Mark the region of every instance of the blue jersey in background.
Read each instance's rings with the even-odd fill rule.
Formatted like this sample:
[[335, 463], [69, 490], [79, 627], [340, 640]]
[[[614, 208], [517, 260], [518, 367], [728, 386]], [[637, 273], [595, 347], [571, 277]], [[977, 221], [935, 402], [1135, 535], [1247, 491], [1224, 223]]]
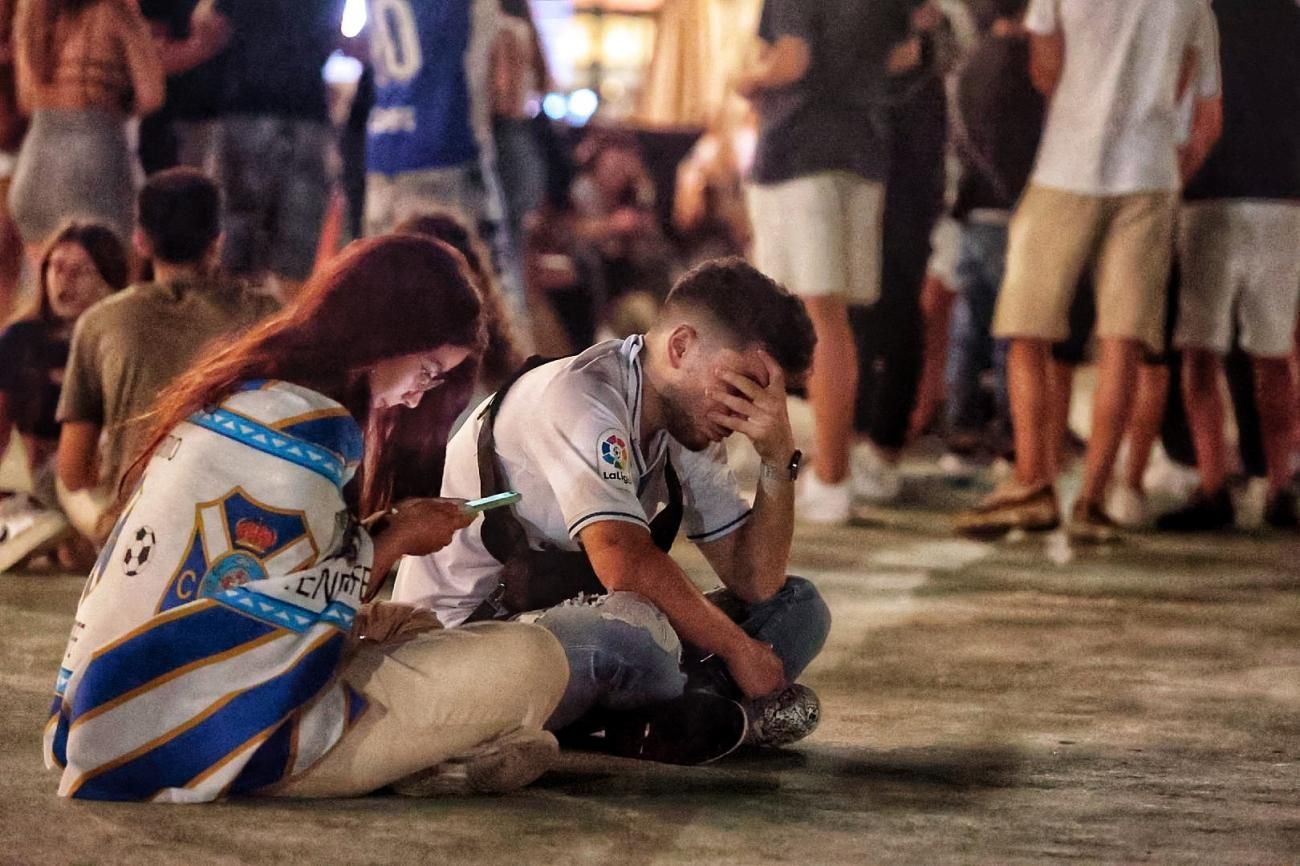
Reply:
[[472, 123], [472, 97], [466, 59], [471, 45], [473, 0], [370, 0], [368, 22], [375, 77], [375, 101], [368, 124], [368, 171], [386, 174], [455, 166], [478, 160], [479, 150]]

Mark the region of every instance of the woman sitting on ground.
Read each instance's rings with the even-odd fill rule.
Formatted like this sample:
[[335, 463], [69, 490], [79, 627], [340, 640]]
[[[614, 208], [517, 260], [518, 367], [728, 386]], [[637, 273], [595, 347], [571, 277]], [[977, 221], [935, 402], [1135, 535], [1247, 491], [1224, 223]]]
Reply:
[[15, 427], [23, 443], [32, 484], [32, 496], [0, 490], [0, 573], [58, 544], [60, 537], [66, 540], [57, 550], [64, 567], [85, 567], [94, 556], [88, 542], [67, 539], [71, 526], [58, 508], [53, 460], [59, 436], [56, 412], [73, 327], [83, 312], [100, 300], [126, 286], [129, 274], [127, 252], [121, 240], [105, 225], [89, 222], [71, 222], [58, 229], [46, 246], [37, 266], [37, 292], [30, 306], [0, 333], [0, 459], [5, 455]]
[[[123, 480], [122, 514], [88, 579], [61, 669], [45, 741], [46, 766], [62, 768], [61, 796], [193, 803], [238, 794], [308, 797], [361, 795], [391, 784], [410, 794], [447, 786], [500, 791], [528, 783], [546, 768], [557, 746], [541, 729], [565, 687], [568, 667], [559, 644], [544, 630], [512, 624], [441, 632], [432, 616], [394, 605], [366, 605], [399, 557], [438, 550], [474, 519], [457, 499], [408, 498], [391, 505], [392, 489], [405, 468], [393, 461], [399, 444], [442, 452], [451, 423], [469, 399], [482, 343], [479, 298], [457, 253], [439, 242], [411, 236], [388, 236], [356, 243], [307, 284], [292, 306], [201, 361], [159, 399], [153, 439]], [[411, 413], [423, 401], [434, 413]]]

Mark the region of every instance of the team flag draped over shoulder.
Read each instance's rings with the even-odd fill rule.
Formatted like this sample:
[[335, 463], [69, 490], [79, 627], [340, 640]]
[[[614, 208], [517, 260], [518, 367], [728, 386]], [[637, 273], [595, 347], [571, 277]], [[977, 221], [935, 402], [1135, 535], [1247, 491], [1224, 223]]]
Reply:
[[373, 553], [370, 538], [349, 516], [341, 491], [361, 460], [361, 432], [343, 407], [315, 392], [282, 382], [253, 382], [213, 408], [194, 414], [159, 448], [88, 578], [60, 671], [44, 739], [46, 766], [63, 770], [60, 795], [92, 799], [198, 802], [255, 790], [302, 772], [322, 757], [366, 709], [366, 701], [338, 680], [346, 639], [369, 577]]

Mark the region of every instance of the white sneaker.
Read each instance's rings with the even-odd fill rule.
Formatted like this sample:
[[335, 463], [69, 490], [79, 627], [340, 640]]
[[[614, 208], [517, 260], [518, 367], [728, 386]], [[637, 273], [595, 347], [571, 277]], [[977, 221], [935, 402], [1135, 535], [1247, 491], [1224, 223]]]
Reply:
[[883, 458], [872, 445], [864, 443], [853, 447], [850, 462], [850, 473], [853, 497], [866, 503], [879, 504], [887, 503], [896, 500], [901, 490], [901, 475], [897, 466]]
[[795, 509], [796, 518], [809, 523], [826, 524], [843, 524], [848, 522], [851, 514], [851, 503], [850, 482], [846, 480], [836, 483], [826, 483], [817, 478], [814, 472], [810, 471], [799, 479], [796, 490]]
[[1183, 466], [1172, 461], [1158, 442], [1153, 448], [1143, 479], [1143, 489], [1149, 493], [1165, 494], [1174, 499], [1187, 500], [1199, 486], [1200, 482], [1199, 472], [1193, 467]]
[[1143, 526], [1147, 520], [1146, 499], [1143, 494], [1123, 484], [1118, 484], [1110, 492], [1106, 509], [1107, 514], [1117, 523], [1124, 528], [1133, 529]]
[[32, 555], [50, 546], [68, 532], [70, 526], [65, 516], [56, 510], [45, 509], [28, 497], [6, 499], [4, 513], [0, 517], [0, 574]]
[[1264, 513], [1268, 497], [1269, 487], [1267, 479], [1259, 477], [1251, 477], [1237, 495], [1235, 504], [1236, 514], [1236, 525], [1240, 528], [1250, 530], [1258, 529], [1263, 525]]

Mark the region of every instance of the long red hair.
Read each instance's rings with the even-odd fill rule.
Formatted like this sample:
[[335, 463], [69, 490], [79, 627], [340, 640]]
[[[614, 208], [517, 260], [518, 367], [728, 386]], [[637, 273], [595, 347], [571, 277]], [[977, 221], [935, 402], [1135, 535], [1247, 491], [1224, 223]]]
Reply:
[[[200, 409], [217, 406], [244, 382], [262, 379], [284, 380], [317, 391], [342, 403], [365, 432], [365, 459], [349, 490], [349, 502], [366, 514], [386, 508], [390, 503], [399, 466], [402, 473], [402, 490], [410, 495], [435, 495], [440, 487], [442, 458], [450, 428], [470, 398], [485, 339], [481, 318], [482, 303], [461, 256], [444, 243], [411, 235], [391, 235], [354, 242], [308, 281], [291, 305], [226, 346], [208, 353], [161, 395], [150, 417], [154, 428], [148, 444], [121, 479], [119, 503], [169, 432]], [[417, 409], [371, 410], [367, 372], [381, 360], [429, 350], [445, 345], [469, 347], [472, 355], [440, 387], [427, 393]]]

